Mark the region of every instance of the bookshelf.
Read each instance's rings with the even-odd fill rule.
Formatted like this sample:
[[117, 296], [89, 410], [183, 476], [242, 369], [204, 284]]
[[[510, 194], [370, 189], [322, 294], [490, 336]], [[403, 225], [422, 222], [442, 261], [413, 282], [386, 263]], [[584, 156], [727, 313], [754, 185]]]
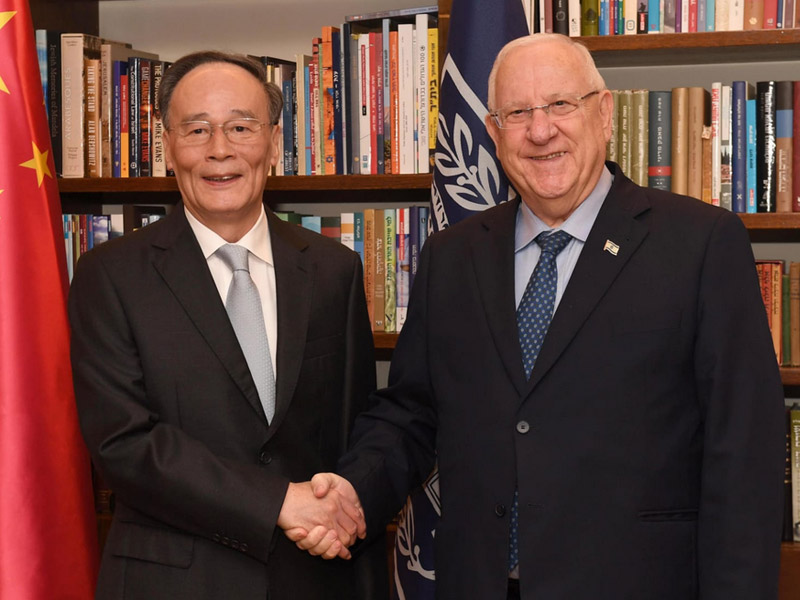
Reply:
[[[670, 83], [662, 81], [650, 87], [680, 85], [711, 85], [710, 70], [680, 68], [698, 63], [711, 68], [723, 67], [727, 72], [716, 79], [734, 79], [740, 64], [747, 65], [742, 77], [753, 80], [769, 78], [797, 79], [797, 65], [800, 60], [800, 29], [620, 36], [595, 36], [582, 38], [607, 78], [610, 87], [649, 87], [638, 75], [647, 68], [655, 81], [665, 69], [671, 74]], [[430, 175], [378, 175], [330, 176], [273, 177], [268, 180], [265, 197], [269, 203], [292, 204], [315, 203], [336, 204], [344, 202], [375, 203], [375, 192], [380, 192], [382, 201], [407, 204], [425, 202], [430, 188]], [[174, 203], [180, 198], [173, 178], [107, 179], [61, 179], [59, 184], [64, 210], [77, 212], [87, 205]], [[99, 34], [98, 0], [74, 0], [68, 3], [51, 0], [30, 0], [34, 21], [37, 27]], [[754, 242], [800, 243], [800, 213], [794, 214], [761, 214], [741, 216]], [[784, 544], [781, 552], [780, 599], [795, 597], [800, 589], [800, 544]], [[380, 360], [389, 360], [397, 338], [395, 334], [376, 333], [374, 337], [377, 355]], [[440, 0], [439, 25], [440, 49], [446, 48], [452, 0]], [[788, 394], [800, 398], [800, 368], [782, 368], [781, 373]], [[312, 25], [304, 24], [303, 45], [316, 29]], [[150, 49], [149, 42], [129, 40], [145, 49]], [[612, 77], [619, 77], [625, 84], [616, 86]], [[293, 9], [296, 15], [302, 13], [302, 8]], [[702, 82], [697, 84], [690, 80], [694, 77]], [[146, 10], [146, 3], [140, 3], [141, 10]], [[214, 32], [225, 38], [225, 31]], [[426, 3], [421, 0], [408, 6]], [[768, 71], [760, 71], [766, 64]]]

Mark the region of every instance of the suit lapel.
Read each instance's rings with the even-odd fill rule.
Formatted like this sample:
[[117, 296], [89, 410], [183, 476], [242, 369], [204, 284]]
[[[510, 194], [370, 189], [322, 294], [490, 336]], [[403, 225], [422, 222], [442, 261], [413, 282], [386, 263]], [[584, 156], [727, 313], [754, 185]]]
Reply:
[[516, 319], [516, 310], [514, 302], [514, 252], [515, 226], [519, 200], [514, 200], [500, 204], [495, 208], [482, 214], [484, 235], [475, 237], [471, 249], [480, 296], [495, 345], [509, 377], [521, 395], [526, 387]]
[[311, 309], [311, 301], [314, 282], [314, 269], [304, 251], [308, 244], [295, 233], [295, 226], [283, 222], [269, 210], [267, 210], [275, 268], [277, 301], [278, 343], [275, 369], [276, 375], [276, 411], [270, 430], [270, 437], [286, 415], [295, 390], [304, 355]]
[[[552, 366], [580, 329], [583, 324], [647, 235], [647, 227], [635, 218], [650, 207], [642, 189], [636, 186], [613, 165], [609, 165], [614, 173], [614, 182], [592, 228], [548, 330], [528, 384], [527, 393], [531, 391]], [[617, 244], [619, 249], [616, 255], [604, 249], [607, 241]]]
[[266, 420], [256, 388], [240, 347], [200, 247], [186, 219], [183, 206], [179, 204], [167, 220], [159, 235], [154, 238], [153, 245], [160, 250], [155, 255], [153, 263], [156, 270], [161, 276], [187, 314], [249, 403], [262, 419]]

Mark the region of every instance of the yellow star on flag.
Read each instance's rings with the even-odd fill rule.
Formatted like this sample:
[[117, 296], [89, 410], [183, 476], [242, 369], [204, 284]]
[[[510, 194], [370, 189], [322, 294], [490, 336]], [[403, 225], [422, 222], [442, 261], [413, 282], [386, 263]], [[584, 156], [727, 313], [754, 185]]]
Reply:
[[[15, 16], [16, 12], [17, 11], [8, 11], [4, 12], [0, 12], [0, 30]], [[8, 89], [1, 76], [0, 77], [0, 91], [10, 94]]]
[[40, 188], [45, 175], [52, 178], [47, 161], [49, 150], [42, 153], [40, 151], [34, 141], [32, 144], [34, 156], [29, 160], [19, 165], [28, 168], [35, 169], [37, 174], [38, 185]]

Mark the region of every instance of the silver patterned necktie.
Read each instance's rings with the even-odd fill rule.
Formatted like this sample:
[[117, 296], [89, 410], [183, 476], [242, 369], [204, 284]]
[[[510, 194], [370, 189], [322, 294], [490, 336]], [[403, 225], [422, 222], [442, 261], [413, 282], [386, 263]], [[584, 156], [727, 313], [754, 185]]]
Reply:
[[[530, 278], [517, 310], [517, 320], [524, 367], [526, 379], [529, 379], [540, 350], [554, 311], [557, 283], [557, 273], [556, 258], [572, 238], [569, 234], [563, 231], [557, 231], [553, 233], [543, 232], [536, 237], [535, 241], [541, 248], [540, 258]], [[518, 550], [518, 529], [519, 525], [518, 492], [515, 490], [510, 516], [509, 555], [509, 571], [513, 570], [519, 561]]]
[[225, 244], [215, 252], [234, 273], [228, 291], [225, 305], [230, 320], [254, 381], [268, 422], [272, 421], [274, 415], [276, 390], [274, 373], [259, 292], [250, 276], [248, 260], [249, 252], [245, 247], [233, 244]]

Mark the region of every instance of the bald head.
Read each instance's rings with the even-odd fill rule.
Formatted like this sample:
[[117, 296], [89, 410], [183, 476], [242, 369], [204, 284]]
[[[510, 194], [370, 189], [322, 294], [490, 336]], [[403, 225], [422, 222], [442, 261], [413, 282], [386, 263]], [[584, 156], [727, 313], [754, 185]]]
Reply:
[[497, 55], [490, 73], [488, 83], [488, 104], [490, 111], [497, 109], [496, 102], [496, 82], [499, 71], [510, 56], [523, 49], [530, 49], [534, 51], [539, 48], [547, 47], [563, 48], [563, 52], [574, 54], [576, 61], [583, 73], [575, 76], [583, 76], [591, 87], [598, 90], [606, 89], [605, 82], [596, 67], [593, 59], [585, 46], [564, 35], [548, 33], [539, 33], [518, 38], [505, 45]]

